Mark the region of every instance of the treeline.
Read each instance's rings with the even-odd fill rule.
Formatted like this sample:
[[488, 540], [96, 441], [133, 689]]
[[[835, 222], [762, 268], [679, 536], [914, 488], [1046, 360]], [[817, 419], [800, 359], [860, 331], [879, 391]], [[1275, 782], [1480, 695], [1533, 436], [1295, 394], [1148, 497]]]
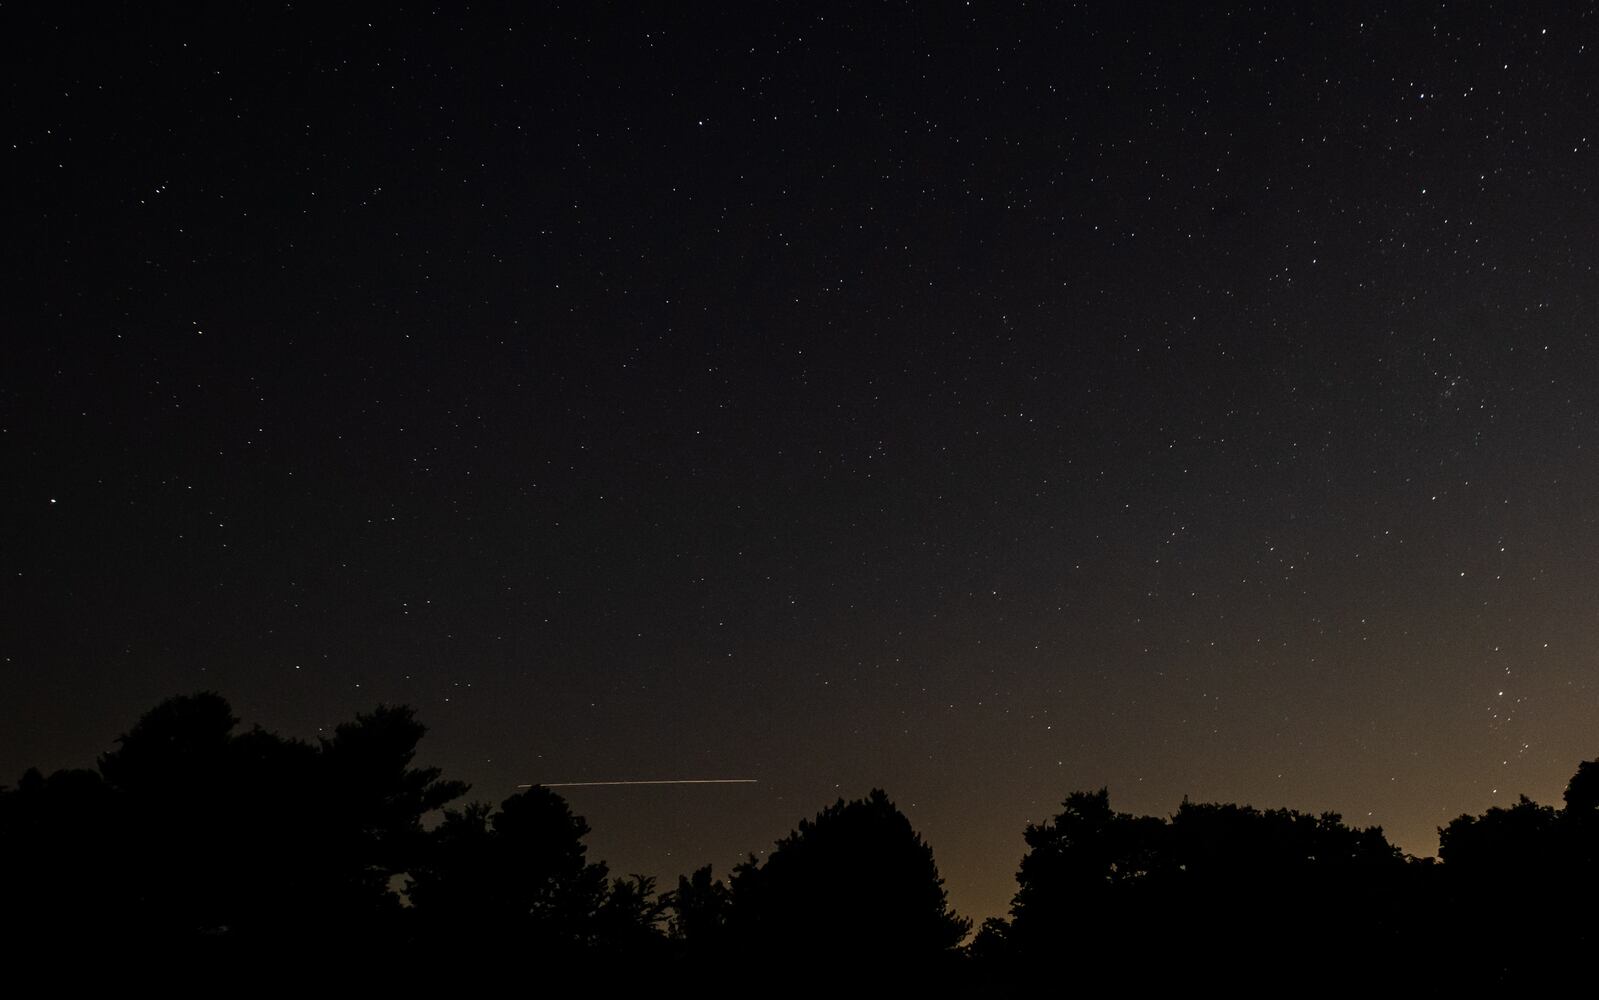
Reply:
[[408, 708], [377, 708], [313, 744], [254, 728], [242, 732], [224, 699], [208, 693], [168, 700], [143, 716], [91, 770], [30, 771], [0, 795], [1, 930], [17, 954], [115, 954], [221, 963], [237, 971], [279, 961], [382, 962], [422, 979], [448, 973], [467, 956], [519, 965], [737, 974], [752, 992], [821, 981], [842, 971], [1007, 993], [1049, 982], [1084, 990], [1221, 983], [1242, 989], [1510, 986], [1559, 981], [1567, 961], [1597, 943], [1590, 909], [1599, 880], [1599, 763], [1581, 764], [1559, 810], [1528, 801], [1457, 819], [1441, 829], [1440, 860], [1407, 858], [1375, 828], [1350, 828], [1337, 815], [1186, 802], [1168, 819], [1115, 812], [1105, 791], [1069, 794], [1058, 816], [1028, 828], [1010, 915], [977, 928], [951, 911], [931, 850], [882, 791], [830, 806], [721, 880], [707, 866], [665, 888], [644, 877], [615, 877], [584, 848], [588, 827], [555, 792], [537, 786], [500, 802], [450, 808], [468, 789], [413, 761], [424, 729]]

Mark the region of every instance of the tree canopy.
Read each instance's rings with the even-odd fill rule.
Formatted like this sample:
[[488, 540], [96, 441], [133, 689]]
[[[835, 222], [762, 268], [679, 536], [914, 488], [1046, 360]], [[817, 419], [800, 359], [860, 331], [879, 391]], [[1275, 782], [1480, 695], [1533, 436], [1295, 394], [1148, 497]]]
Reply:
[[752, 859], [737, 869], [731, 882], [731, 918], [736, 939], [747, 949], [894, 962], [929, 961], [952, 952], [967, 933], [971, 924], [951, 911], [932, 851], [883, 791], [877, 788], [864, 799], [835, 802], [781, 840], [763, 864]]
[[1358, 989], [1376, 982], [1417, 989], [1558, 982], [1547, 954], [1583, 955], [1597, 943], [1591, 923], [1570, 914], [1599, 887], [1599, 761], [1580, 763], [1558, 808], [1526, 799], [1455, 818], [1440, 829], [1439, 859], [1406, 857], [1375, 827], [1348, 826], [1338, 814], [1183, 801], [1169, 817], [1117, 812], [1106, 789], [1068, 793], [1056, 815], [1027, 826], [1009, 918], [990, 917], [963, 947], [972, 924], [953, 911], [931, 848], [883, 790], [828, 806], [721, 880], [705, 865], [659, 895], [651, 877], [616, 877], [587, 851], [588, 825], [555, 790], [535, 786], [490, 804], [455, 804], [468, 789], [415, 759], [426, 729], [406, 706], [378, 706], [313, 743], [245, 728], [218, 694], [204, 692], [166, 700], [139, 718], [91, 770], [29, 771], [0, 795], [0, 857], [6, 866], [0, 930], [15, 947], [89, 945], [108, 955], [188, 954], [237, 964], [283, 954], [328, 958], [403, 952], [434, 972], [449, 967], [441, 956], [485, 952], [554, 964], [611, 960], [742, 974], [753, 985], [777, 968], [799, 983], [845, 966], [882, 982], [910, 977], [968, 991], [1003, 990], [1057, 977], [1064, 959], [1078, 988], [1175, 987], [1219, 963], [1282, 983], [1318, 969], [1319, 986]]

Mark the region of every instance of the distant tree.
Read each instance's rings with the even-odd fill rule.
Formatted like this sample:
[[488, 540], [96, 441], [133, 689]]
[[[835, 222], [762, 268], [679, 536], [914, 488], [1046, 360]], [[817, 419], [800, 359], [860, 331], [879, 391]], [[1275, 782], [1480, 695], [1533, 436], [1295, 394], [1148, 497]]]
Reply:
[[[984, 946], [991, 949], [1003, 941], [1020, 966], [1036, 974], [1066, 953], [1096, 956], [1097, 963], [1082, 970], [1079, 983], [1088, 988], [1110, 988], [1119, 969], [1140, 967], [1146, 985], [1178, 986], [1183, 970], [1246, 946], [1257, 969], [1287, 976], [1340, 949], [1356, 956], [1383, 956], [1398, 939], [1397, 905], [1386, 894], [1404, 869], [1404, 858], [1375, 828], [1355, 831], [1334, 814], [1312, 816], [1288, 810], [1259, 811], [1247, 806], [1184, 803], [1170, 821], [1115, 812], [1103, 790], [1068, 795], [1058, 816], [1023, 833], [1029, 848], [1019, 867], [1010, 931]], [[1340, 967], [1372, 970], [1364, 958], [1355, 958]], [[1163, 956], [1158, 967], [1147, 964], [1151, 955]]]
[[1001, 970], [1012, 961], [1011, 923], [1003, 918], [991, 917], [984, 920], [972, 940], [965, 949], [968, 958], [986, 971]]
[[667, 901], [655, 892], [654, 878], [637, 874], [613, 880], [597, 911], [592, 941], [594, 947], [601, 955], [637, 962], [661, 961], [667, 954], [667, 940], [661, 929], [666, 917]]
[[[1377, 981], [1407, 989], [1558, 986], [1567, 968], [1547, 957], [1586, 955], [1599, 945], [1595, 925], [1570, 911], [1599, 890], [1599, 761], [1580, 763], [1558, 810], [1529, 800], [1458, 817], [1439, 831], [1440, 859], [1407, 859], [1375, 828], [1351, 828], [1336, 814], [1185, 801], [1169, 819], [1116, 812], [1105, 789], [1070, 794], [1055, 817], [1027, 828], [1010, 920], [991, 918], [962, 950], [970, 924], [951, 911], [931, 850], [882, 791], [828, 807], [722, 882], [702, 867], [662, 897], [647, 877], [614, 878], [586, 852], [587, 823], [555, 792], [537, 786], [500, 803], [449, 809], [431, 832], [423, 821], [466, 789], [414, 761], [424, 729], [408, 707], [378, 707], [313, 745], [255, 728], [241, 732], [226, 700], [204, 692], [164, 701], [139, 719], [91, 771], [25, 772], [14, 789], [0, 788], [0, 937], [22, 954], [73, 941], [92, 942], [96, 955], [212, 957], [220, 968], [257, 967], [272, 955], [314, 960], [390, 953], [407, 944], [422, 976], [447, 972], [449, 956], [471, 949], [532, 961], [654, 967], [674, 954], [711, 970], [787, 976], [786, 990], [840, 966], [879, 980], [934, 975], [944, 991], [1005, 993], [1057, 972], [1065, 955], [1077, 990], [1118, 987], [1129, 974], [1144, 988], [1187, 987], [1194, 968], [1245, 953], [1255, 974], [1280, 982], [1318, 968], [1319, 986], [1353, 990]], [[409, 907], [392, 887], [408, 877]]]
[[99, 757], [100, 774], [113, 786], [125, 792], [151, 798], [187, 798], [224, 778], [227, 770], [227, 753], [237, 721], [225, 699], [213, 692], [201, 692], [194, 695], [169, 698], [144, 714], [128, 731], [116, 739], [117, 749]]
[[1461, 815], [1439, 830], [1442, 876], [1436, 905], [1441, 935], [1458, 954], [1462, 980], [1523, 991], [1564, 986], [1570, 973], [1547, 956], [1589, 954], [1596, 943], [1591, 920], [1575, 918], [1571, 902], [1588, 899], [1596, 887], [1584, 853], [1588, 773], [1581, 766], [1567, 791], [1567, 808], [1561, 812], [1522, 796], [1510, 807], [1491, 807], [1479, 816]]
[[246, 878], [238, 837], [246, 821], [238, 814], [243, 798], [232, 767], [232, 731], [239, 722], [224, 699], [211, 691], [167, 699], [145, 713], [99, 760], [100, 774], [117, 795], [123, 819], [120, 845], [128, 864], [129, 903], [141, 919], [128, 930], [151, 938], [183, 940], [198, 935], [216, 936], [226, 933], [236, 921], [236, 899]]
[[1385, 839], [1380, 828], [1351, 829], [1337, 813], [1324, 813], [1318, 816], [1285, 809], [1264, 810], [1229, 804], [1198, 804], [1185, 801], [1170, 822], [1171, 842], [1178, 868], [1191, 879], [1223, 878], [1236, 882], [1242, 877], [1276, 886], [1303, 887], [1304, 882], [1334, 880], [1346, 884], [1352, 872], [1391, 869], [1403, 863], [1403, 854]]
[[[1599, 761], [1583, 761], [1570, 781], [1564, 795], [1565, 807], [1560, 816], [1560, 853], [1564, 860], [1563, 876], [1557, 889], [1552, 894], [1552, 908], [1561, 908], [1575, 900], [1591, 900], [1599, 896]], [[1599, 925], [1588, 919], [1568, 920], [1560, 936], [1565, 941], [1566, 954], [1575, 955], [1593, 954], [1599, 946]]]
[[0, 789], [0, 935], [20, 960], [40, 944], [100, 935], [105, 917], [121, 905], [127, 874], [126, 853], [116, 841], [124, 826], [115, 794], [94, 770], [60, 770], [45, 778], [37, 769], [28, 769], [14, 789]]
[[1388, 955], [1401, 944], [1407, 931], [1396, 891], [1404, 869], [1404, 855], [1386, 840], [1380, 828], [1352, 829], [1336, 813], [1308, 814], [1286, 809], [1257, 810], [1247, 805], [1183, 803], [1168, 825], [1176, 871], [1165, 893], [1170, 905], [1168, 912], [1187, 926], [1186, 951], [1192, 961], [1246, 939], [1262, 950], [1262, 968], [1286, 976], [1331, 952], [1356, 956], [1340, 969], [1344, 987], [1353, 988], [1359, 976], [1389, 971]]
[[1495, 877], [1526, 877], [1543, 874], [1554, 860], [1550, 854], [1558, 817], [1554, 808], [1540, 805], [1523, 794], [1513, 807], [1490, 807], [1482, 816], [1462, 815], [1440, 830], [1439, 856], [1452, 871], [1460, 874], [1486, 872]]
[[1584, 761], [1579, 764], [1564, 793], [1565, 811], [1573, 817], [1599, 815], [1599, 761]]
[[0, 799], [0, 812], [20, 817], [15, 823], [0, 817], [0, 841], [11, 858], [49, 842], [41, 877], [55, 886], [59, 911], [69, 906], [103, 923], [108, 912], [131, 915], [118, 929], [129, 947], [157, 948], [200, 944], [217, 955], [283, 943], [335, 942], [346, 949], [366, 937], [394, 937], [401, 932], [402, 906], [389, 881], [415, 861], [423, 839], [422, 816], [464, 790], [459, 783], [440, 781], [437, 769], [411, 767], [417, 741], [425, 731], [407, 708], [381, 708], [342, 726], [318, 747], [256, 728], [240, 733], [228, 703], [212, 691], [169, 698], [147, 712], [99, 759], [99, 771], [25, 779], [23, 788]]
[[434, 834], [426, 862], [413, 869], [407, 892], [427, 936], [497, 948], [522, 958], [570, 959], [598, 953], [640, 953], [657, 947], [661, 938], [655, 927], [663, 911], [650, 880], [637, 877], [610, 882], [605, 864], [588, 862], [583, 839], [590, 830], [583, 818], [572, 813], [562, 796], [540, 785], [505, 799], [497, 812], [480, 803], [447, 814]]
[[689, 876], [679, 876], [676, 890], [667, 894], [665, 900], [669, 915], [669, 936], [690, 959], [712, 959], [723, 954], [726, 948], [733, 901], [732, 892], [724, 882], [713, 877], [712, 866], [706, 865]]
[[951, 910], [931, 850], [882, 790], [873, 790], [867, 798], [832, 805], [779, 841], [763, 865], [752, 861], [739, 867], [733, 876], [731, 923], [740, 947], [754, 954], [782, 954], [818, 962], [842, 960], [873, 963], [879, 968], [928, 967], [950, 957], [971, 926]]
[[226, 755], [227, 775], [212, 801], [224, 826], [219, 843], [227, 850], [210, 875], [228, 881], [225, 924], [240, 936], [263, 942], [301, 940], [314, 936], [313, 924], [327, 925], [316, 910], [334, 873], [335, 855], [329, 848], [330, 824], [318, 778], [320, 756], [315, 746], [255, 727], [232, 737]]
[[1017, 874], [1018, 890], [1013, 900], [1011, 937], [1023, 952], [1055, 952], [1065, 940], [1078, 941], [1092, 938], [1106, 930], [1113, 889], [1132, 887], [1175, 865], [1167, 845], [1165, 824], [1162, 820], [1115, 812], [1110, 805], [1107, 789], [1094, 792], [1073, 792], [1063, 802], [1061, 812], [1048, 822], [1026, 827], [1023, 837], [1028, 847]]
[[1461, 815], [1439, 830], [1443, 874], [1441, 915], [1454, 942], [1469, 955], [1471, 972], [1480, 980], [1505, 984], [1549, 981], [1550, 968], [1540, 957], [1549, 954], [1584, 954], [1599, 946], [1599, 929], [1588, 919], [1572, 919], [1571, 902], [1590, 899], [1599, 888], [1599, 761], [1581, 761], [1564, 791], [1564, 809], [1542, 805], [1523, 795], [1511, 807], [1492, 806], [1480, 815]]
[[316, 805], [326, 852], [320, 908], [324, 918], [341, 921], [364, 915], [384, 914], [386, 919], [395, 919], [401, 901], [390, 885], [422, 861], [426, 841], [422, 817], [462, 795], [468, 788], [463, 782], [442, 780], [438, 767], [412, 767], [418, 743], [427, 730], [407, 706], [383, 706], [336, 727], [333, 738], [321, 740], [317, 770]]
[[492, 844], [490, 851], [499, 887], [495, 907], [504, 919], [533, 928], [537, 936], [552, 943], [583, 945], [590, 942], [593, 918], [605, 896], [608, 872], [604, 863], [589, 863], [583, 839], [591, 830], [583, 818], [574, 814], [561, 796], [540, 786], [507, 798], [489, 821]]

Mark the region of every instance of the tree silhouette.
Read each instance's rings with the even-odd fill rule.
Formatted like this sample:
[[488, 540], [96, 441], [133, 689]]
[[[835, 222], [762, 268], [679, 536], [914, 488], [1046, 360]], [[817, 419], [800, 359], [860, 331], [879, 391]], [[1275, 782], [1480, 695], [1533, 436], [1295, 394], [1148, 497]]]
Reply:
[[1487, 873], [1494, 877], [1523, 879], [1547, 874], [1544, 869], [1556, 860], [1550, 853], [1559, 814], [1550, 806], [1541, 806], [1523, 794], [1512, 808], [1491, 807], [1481, 816], [1462, 815], [1440, 830], [1439, 856], [1452, 871], [1462, 876]]
[[382, 706], [336, 728], [333, 738], [321, 741], [317, 788], [326, 854], [321, 910], [325, 917], [339, 922], [366, 914], [383, 914], [387, 919], [396, 920], [401, 901], [390, 884], [422, 861], [426, 840], [421, 818], [467, 791], [465, 783], [441, 780], [439, 768], [412, 768], [417, 745], [426, 730], [408, 706]]
[[965, 948], [966, 957], [977, 967], [981, 977], [991, 979], [1003, 974], [1006, 967], [1014, 961], [1011, 923], [1003, 918], [991, 917], [985, 919], [969, 944]]
[[[97, 895], [85, 888], [76, 905], [85, 912], [134, 912], [140, 918], [124, 928], [129, 940], [155, 946], [203, 943], [217, 954], [281, 943], [337, 940], [347, 947], [365, 938], [396, 937], [402, 932], [401, 904], [389, 881], [415, 861], [424, 841], [422, 816], [465, 790], [461, 783], [440, 781], [437, 769], [411, 767], [417, 743], [425, 731], [408, 708], [381, 708], [338, 727], [333, 738], [316, 747], [255, 728], [239, 734], [228, 702], [213, 692], [168, 698], [142, 716], [98, 762], [104, 788], [95, 794], [101, 823], [83, 828], [103, 830], [95, 855], [117, 870]], [[47, 823], [74, 825], [71, 810], [51, 806]], [[86, 790], [93, 782], [84, 776], [76, 782]]]
[[408, 888], [409, 897], [428, 935], [477, 947], [490, 945], [527, 958], [568, 958], [587, 953], [640, 953], [661, 944], [656, 928], [663, 904], [654, 897], [651, 880], [636, 877], [609, 882], [606, 865], [588, 861], [583, 840], [590, 828], [557, 793], [539, 785], [505, 799], [497, 812], [477, 803], [459, 811], [449, 811], [434, 834], [426, 862], [414, 869]]
[[635, 962], [664, 960], [668, 953], [667, 939], [662, 933], [661, 923], [665, 918], [668, 902], [655, 893], [655, 880], [649, 876], [633, 875], [613, 880], [595, 916], [592, 946], [604, 957], [617, 958]]
[[94, 770], [60, 770], [45, 778], [37, 769], [28, 769], [14, 789], [0, 791], [0, 865], [5, 875], [0, 892], [0, 933], [19, 959], [44, 943], [93, 937], [105, 913], [111, 913], [125, 891], [127, 855], [117, 840], [125, 828], [114, 792]]
[[[1129, 976], [1142, 988], [1190, 987], [1195, 970], [1223, 963], [1276, 983], [1316, 970], [1318, 988], [1448, 990], [1492, 985], [1520, 990], [1560, 985], [1570, 969], [1552, 957], [1587, 956], [1599, 942], [1593, 923], [1572, 909], [1599, 891], [1599, 761], [1579, 764], [1558, 810], [1527, 799], [1457, 817], [1440, 830], [1440, 859], [1406, 859], [1376, 828], [1351, 828], [1336, 814], [1185, 801], [1168, 819], [1115, 812], [1107, 790], [1071, 793], [1053, 818], [1027, 827], [1010, 919], [989, 918], [963, 952], [956, 948], [971, 926], [951, 911], [931, 850], [882, 791], [826, 808], [721, 882], [706, 865], [659, 897], [649, 877], [615, 878], [587, 853], [588, 826], [556, 792], [537, 786], [500, 803], [447, 809], [432, 831], [423, 821], [466, 789], [413, 762], [424, 728], [407, 707], [377, 707], [314, 744], [239, 725], [222, 697], [208, 692], [166, 700], [142, 716], [90, 770], [26, 771], [14, 789], [0, 788], [0, 934], [18, 955], [87, 946], [106, 961], [170, 955], [219, 970], [262, 967], [284, 955], [320, 963], [407, 952], [406, 974], [443, 978], [469, 949], [547, 965], [662, 967], [675, 956], [704, 973], [744, 972], [750, 989], [792, 988], [842, 966], [883, 985], [921, 979], [943, 991], [1001, 993], [1058, 975], [1065, 955], [1075, 989], [1120, 988]], [[409, 907], [392, 886], [406, 878]]]
[[1050, 821], [1025, 828], [1024, 839], [1029, 849], [1021, 862], [1017, 877], [1019, 887], [1012, 906], [1013, 923], [1009, 936], [1023, 953], [1053, 951], [1064, 941], [1092, 940], [1107, 930], [1113, 890], [1143, 882], [1166, 867], [1174, 866], [1166, 840], [1165, 824], [1158, 819], [1136, 817], [1111, 810], [1107, 789], [1091, 793], [1073, 792], [1063, 802], [1061, 812]]
[[169, 698], [144, 714], [128, 731], [116, 739], [117, 749], [99, 757], [99, 771], [110, 784], [126, 792], [153, 798], [183, 798], [222, 779], [226, 770], [226, 758], [234, 727], [239, 723], [225, 699], [213, 692], [201, 692], [194, 695]]
[[724, 882], [713, 877], [712, 866], [706, 865], [689, 876], [679, 876], [676, 890], [666, 895], [665, 902], [671, 914], [668, 927], [670, 937], [678, 945], [680, 952], [693, 961], [710, 961], [724, 954], [728, 942], [733, 900], [731, 891]]
[[869, 961], [904, 967], [905, 962], [932, 965], [951, 956], [971, 925], [951, 911], [931, 850], [882, 790], [873, 790], [867, 798], [833, 804], [780, 841], [763, 865], [752, 860], [737, 869], [732, 880], [732, 929], [740, 946], [757, 953], [803, 956], [812, 961]]
[[[1374, 828], [1359, 831], [1345, 826], [1336, 814], [1313, 816], [1286, 810], [1259, 811], [1247, 806], [1184, 803], [1170, 821], [1115, 812], [1105, 789], [1068, 795], [1058, 816], [1024, 831], [1029, 850], [1020, 865], [1010, 928], [995, 924], [973, 956], [993, 962], [995, 952], [1034, 975], [1064, 952], [1094, 955], [1101, 960], [1081, 977], [1085, 986], [1109, 986], [1118, 969], [1139, 967], [1149, 983], [1178, 986], [1186, 969], [1247, 948], [1255, 971], [1287, 975], [1342, 947], [1357, 956], [1384, 956], [1399, 934], [1396, 904], [1384, 896], [1404, 867], [1404, 857]], [[1148, 955], [1162, 955], [1161, 966], [1148, 966]]]
[[1595, 943], [1591, 920], [1573, 918], [1569, 901], [1588, 898], [1596, 886], [1593, 865], [1593, 815], [1589, 800], [1595, 764], [1581, 763], [1567, 790], [1565, 811], [1541, 805], [1522, 794], [1512, 807], [1490, 807], [1481, 816], [1461, 815], [1439, 831], [1444, 876], [1442, 899], [1455, 947], [1461, 948], [1464, 964], [1474, 979], [1510, 986], [1555, 984], [1560, 981], [1542, 955], [1583, 953]]
[[1257, 810], [1245, 805], [1183, 803], [1168, 825], [1176, 872], [1167, 880], [1171, 912], [1188, 926], [1186, 955], [1195, 962], [1245, 940], [1262, 952], [1261, 969], [1286, 976], [1335, 952], [1353, 955], [1337, 973], [1351, 988], [1361, 975], [1389, 971], [1386, 957], [1400, 942], [1404, 928], [1394, 891], [1405, 861], [1401, 852], [1386, 841], [1380, 828], [1355, 829], [1345, 825], [1337, 813], [1310, 815], [1287, 809]]
[[1585, 761], [1580, 763], [1577, 770], [1569, 782], [1563, 796], [1567, 814], [1573, 816], [1585, 816], [1599, 813], [1599, 761]]
[[170, 698], [144, 714], [99, 761], [100, 773], [117, 795], [124, 818], [123, 844], [128, 865], [131, 901], [141, 916], [138, 931], [155, 939], [185, 940], [195, 935], [221, 936], [235, 924], [234, 895], [245, 877], [239, 839], [248, 836], [249, 818], [241, 814], [247, 803], [233, 773], [232, 731], [238, 722], [225, 700], [210, 691]]

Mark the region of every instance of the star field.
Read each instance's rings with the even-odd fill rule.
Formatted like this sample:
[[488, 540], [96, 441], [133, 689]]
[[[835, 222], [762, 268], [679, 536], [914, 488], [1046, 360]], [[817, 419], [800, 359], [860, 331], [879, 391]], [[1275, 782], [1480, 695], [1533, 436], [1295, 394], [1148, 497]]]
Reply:
[[1108, 786], [1118, 809], [1167, 815], [1186, 797], [1340, 812], [1419, 855], [1436, 850], [1438, 825], [1523, 792], [1549, 802], [1595, 746], [1599, 436], [1599, 170], [1594, 5], [1434, 4], [1127, 9], [1086, 4], [993, 10], [974, 6], [631, 11], [578, 5], [351, 17], [288, 6], [170, 18], [143, 10], [13, 12], [5, 18], [9, 196], [0, 435], [5, 463], [0, 781], [30, 765], [83, 766], [163, 696], [214, 688], [249, 722], [308, 738], [379, 702], [412, 703], [430, 729], [421, 754], [495, 802], [526, 781], [755, 777], [759, 786], [570, 790], [597, 858], [665, 878], [762, 849], [832, 799], [886, 787], [933, 846], [957, 910], [980, 919], [1007, 906], [1024, 824], [1051, 815], [1067, 791]]

